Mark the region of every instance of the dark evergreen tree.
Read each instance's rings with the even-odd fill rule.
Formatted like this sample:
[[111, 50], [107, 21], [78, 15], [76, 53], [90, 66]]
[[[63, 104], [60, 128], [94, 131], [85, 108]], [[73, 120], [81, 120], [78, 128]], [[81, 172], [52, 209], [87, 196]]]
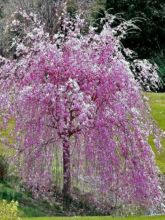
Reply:
[[[125, 0], [97, 0], [98, 7], [101, 3], [102, 4], [106, 4], [104, 8], [108, 11], [113, 14], [117, 14], [121, 17], [127, 20], [133, 19], [137, 19], [136, 25], [141, 29], [135, 33], [129, 35], [123, 42], [125, 46], [136, 51], [141, 58], [150, 58], [153, 54], [158, 53], [162, 50], [165, 50], [165, 43], [164, 39], [165, 33], [165, 1], [163, 0]], [[103, 10], [99, 8], [98, 12], [94, 14], [95, 19], [105, 16]]]

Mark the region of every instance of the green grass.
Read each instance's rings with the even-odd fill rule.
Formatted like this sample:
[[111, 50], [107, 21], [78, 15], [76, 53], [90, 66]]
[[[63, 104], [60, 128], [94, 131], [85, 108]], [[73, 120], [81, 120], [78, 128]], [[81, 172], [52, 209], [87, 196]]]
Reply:
[[106, 217], [108, 216], [104, 217], [105, 216], [97, 217], [80, 217], [74, 216], [76, 217], [47, 217], [41, 218], [43, 217], [33, 218], [25, 218], [22, 220], [140, 220], [138, 219], [143, 220], [165, 220], [165, 216], [154, 216], [148, 217], [150, 216], [145, 216], [129, 217], [124, 218], [116, 217]]
[[[165, 131], [165, 93], [147, 93], [148, 98], [149, 96], [149, 101], [151, 108], [152, 114], [154, 118], [158, 124], [161, 129]], [[162, 141], [162, 149], [160, 153], [154, 149], [156, 156], [156, 160], [159, 167], [162, 173], [165, 173], [165, 138], [163, 138]], [[151, 145], [153, 145], [152, 143], [151, 141]]]

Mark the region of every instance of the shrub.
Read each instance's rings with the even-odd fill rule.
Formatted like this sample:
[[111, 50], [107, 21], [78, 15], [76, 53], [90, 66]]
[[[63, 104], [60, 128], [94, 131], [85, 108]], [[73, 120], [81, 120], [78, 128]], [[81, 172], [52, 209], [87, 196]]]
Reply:
[[0, 219], [3, 220], [20, 220], [19, 216], [18, 203], [19, 202], [12, 201], [9, 203], [5, 200], [4, 200], [0, 202]]

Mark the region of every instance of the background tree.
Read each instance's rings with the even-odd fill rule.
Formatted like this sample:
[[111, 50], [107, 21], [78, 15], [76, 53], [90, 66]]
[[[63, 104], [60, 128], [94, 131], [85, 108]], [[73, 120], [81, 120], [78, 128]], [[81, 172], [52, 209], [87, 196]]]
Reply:
[[137, 2], [138, 1], [130, 0], [118, 0], [116, 1], [112, 0], [100, 1], [98, 0], [98, 5], [100, 4], [104, 5], [104, 8], [113, 14], [120, 14], [121, 17], [127, 20], [133, 19], [137, 19], [137, 24], [141, 31], [139, 31], [135, 34], [127, 36], [129, 37], [123, 42], [125, 46], [138, 52], [140, 58], [149, 58], [155, 53], [159, 53], [161, 49], [165, 48], [164, 40], [165, 31], [164, 33], [164, 28], [165, 10], [164, 12], [165, 5], [164, 1], [160, 0], [150, 1], [152, 0], [143, 1], [141, 0]]

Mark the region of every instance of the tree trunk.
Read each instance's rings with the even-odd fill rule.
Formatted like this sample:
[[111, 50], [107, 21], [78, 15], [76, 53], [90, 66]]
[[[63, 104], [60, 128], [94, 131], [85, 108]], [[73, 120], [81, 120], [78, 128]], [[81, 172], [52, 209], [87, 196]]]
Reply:
[[65, 138], [63, 141], [63, 198], [65, 203], [69, 203], [68, 202], [70, 198], [71, 185], [71, 181], [70, 164], [70, 149], [69, 142], [68, 138]]

